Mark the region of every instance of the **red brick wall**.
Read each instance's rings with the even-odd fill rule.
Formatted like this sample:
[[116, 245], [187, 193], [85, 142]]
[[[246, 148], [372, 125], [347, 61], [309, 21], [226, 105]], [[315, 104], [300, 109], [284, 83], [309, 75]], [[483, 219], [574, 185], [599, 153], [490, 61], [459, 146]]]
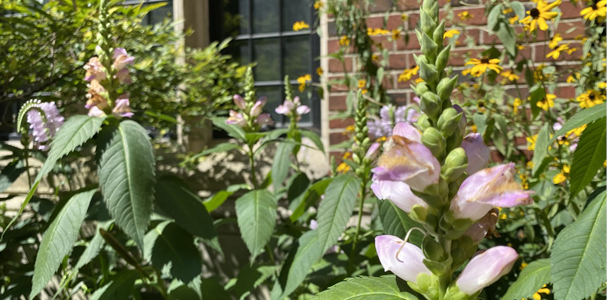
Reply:
[[[414, 31], [416, 25], [419, 20], [419, 9], [421, 5], [415, 0], [399, 0], [397, 4], [397, 10], [389, 13], [386, 29], [390, 30], [398, 28], [402, 23], [409, 34], [409, 43], [405, 44], [402, 38], [397, 41], [392, 41], [386, 36], [373, 36], [375, 40], [383, 45], [390, 53], [388, 70], [391, 76], [387, 79], [385, 84], [389, 94], [397, 105], [401, 105], [409, 103], [415, 95], [409, 87], [411, 82], [397, 82], [398, 76], [403, 70], [414, 66], [413, 54], [422, 53]], [[498, 38], [487, 31], [485, 11], [485, 5], [469, 5], [472, 1], [467, 1], [468, 5], [464, 6], [457, 0], [450, 1], [453, 12], [452, 17], [458, 24], [465, 23], [464, 29], [458, 25], [453, 28], [458, 29], [461, 33], [455, 48], [451, 51], [450, 64], [456, 73], [461, 72], [464, 68], [466, 54], [472, 57], [490, 47], [492, 43], [500, 44]], [[557, 72], [566, 70], [579, 63], [581, 52], [579, 41], [574, 39], [584, 34], [584, 23], [579, 13], [582, 9], [565, 0], [559, 7], [563, 13], [556, 33], [560, 33], [563, 39], [562, 43], [571, 43], [570, 47], [575, 47], [579, 50], [571, 54], [561, 53], [561, 57], [556, 61], [545, 57], [548, 51], [547, 42], [552, 37], [546, 32], [539, 32], [537, 40], [518, 53], [538, 63], [556, 66]], [[381, 28], [387, 11], [391, 10], [392, 0], [376, 0], [372, 12], [367, 21], [368, 28]], [[328, 97], [330, 114], [346, 109], [346, 93], [343, 87], [332, 87]], [[343, 134], [345, 127], [352, 124], [353, 120], [332, 120], [329, 124], [329, 140], [332, 145], [346, 140], [347, 136]], [[574, 87], [566, 83], [567, 76], [561, 76], [555, 93], [560, 98], [575, 98], [575, 93]], [[335, 53], [339, 48], [339, 38], [336, 34], [333, 19], [328, 19], [329, 37], [327, 43], [329, 53]], [[328, 68], [325, 72], [330, 80], [343, 77], [343, 68], [342, 63], [334, 59], [329, 59]], [[345, 58], [345, 68], [349, 73], [357, 70], [357, 58], [355, 53], [350, 52]], [[460, 21], [456, 14], [466, 11], [473, 15], [472, 19], [464, 22]], [[464, 40], [468, 37], [472, 38], [476, 46], [469, 48]], [[524, 2], [525, 7], [529, 9], [536, 6], [534, 2]], [[408, 20], [403, 24], [401, 17], [403, 13], [407, 14]], [[441, 9], [441, 19], [448, 13], [445, 9]], [[447, 30], [452, 28], [452, 22], [448, 22]], [[449, 1], [441, 0], [441, 7]], [[517, 26], [517, 33], [522, 30], [522, 26]], [[523, 82], [523, 74], [518, 74]]]

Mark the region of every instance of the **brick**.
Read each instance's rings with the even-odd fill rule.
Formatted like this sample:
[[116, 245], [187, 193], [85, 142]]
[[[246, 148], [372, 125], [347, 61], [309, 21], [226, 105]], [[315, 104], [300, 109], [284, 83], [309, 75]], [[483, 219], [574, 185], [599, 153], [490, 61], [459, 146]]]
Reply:
[[348, 126], [350, 126], [354, 124], [354, 119], [352, 118], [343, 119], [343, 121], [341, 118], [337, 118], [329, 121], [329, 126], [331, 129], [338, 128], [344, 128]]
[[569, 1], [563, 1], [563, 2], [559, 7], [562, 12], [561, 19], [570, 19], [579, 18], [581, 17], [580, 12], [584, 7], [583, 5], [576, 5]]
[[392, 4], [393, 4], [392, 0], [376, 0], [371, 6], [371, 12], [375, 13], [380, 12], [384, 12], [389, 10], [392, 8]]
[[368, 28], [383, 28], [383, 16], [372, 16], [368, 18], [367, 17], [366, 23]]
[[564, 40], [573, 39], [579, 36], [584, 36], [585, 34], [585, 26], [583, 21], [581, 20], [574, 20], [576, 21], [564, 22], [560, 22], [558, 28], [557, 33], [559, 33]]
[[415, 10], [420, 8], [422, 4], [422, 2], [417, 0], [398, 0], [397, 5], [398, 10], [401, 11]]
[[557, 87], [555, 91], [555, 95], [560, 98], [571, 99], [569, 98], [574, 98], [576, 97], [575, 88], [574, 86], [560, 86], [562, 87]]
[[495, 150], [491, 150], [490, 153], [490, 158], [492, 162], [499, 163], [503, 161], [504, 159], [504, 157], [499, 151]]
[[474, 58], [479, 58], [483, 55], [480, 54], [485, 50], [483, 49], [479, 49], [476, 48], [472, 49], [460, 49], [452, 50], [450, 54], [449, 65], [452, 66], [464, 66], [466, 61], [466, 56]]
[[[467, 40], [471, 38], [472, 39], [473, 39], [475, 45], [479, 45], [480, 43], [479, 41], [481, 33], [480, 30], [476, 29], [470, 29], [463, 31], [459, 28], [455, 28], [453, 29], [458, 29], [461, 33], [458, 38], [455, 44], [457, 48], [458, 47], [468, 47]], [[445, 39], [444, 44], [444, 46], [448, 45], [449, 41], [449, 39]], [[451, 28], [447, 28], [448, 31]]]
[[349, 137], [342, 132], [339, 132], [335, 133], [330, 133], [329, 138], [330, 143], [331, 145], [338, 144], [347, 140], [349, 140]]
[[396, 15], [392, 15], [388, 18], [386, 27], [390, 30], [402, 28], [406, 25], [406, 22], [403, 22], [400, 14]]
[[381, 51], [381, 49], [387, 49], [388, 51], [392, 51], [394, 47], [393, 46], [393, 42], [389, 36], [371, 36], [372, 40], [377, 44], [380, 45], [379, 47], [375, 45], [372, 46], [372, 51], [375, 52]]
[[345, 57], [343, 63], [337, 59], [329, 59], [329, 72], [336, 73], [343, 73], [344, 71], [344, 65], [347, 72], [352, 72], [352, 65], [353, 65], [351, 57]]
[[408, 68], [407, 57], [407, 56], [411, 54], [399, 53], [398, 54], [394, 53], [396, 54], [391, 54], [389, 57], [389, 69], [404, 69]]
[[396, 45], [396, 49], [399, 50], [414, 50], [412, 49], [418, 50], [421, 48], [418, 40], [416, 35], [414, 31], [410, 31], [412, 32], [408, 32], [408, 40], [409, 41], [405, 42], [405, 35], [404, 35], [399, 39], [397, 40]]
[[[452, 26], [453, 22], [458, 23], [462, 23], [466, 25], [487, 25], [487, 20], [485, 14], [485, 7], [484, 6], [480, 7], [475, 7], [477, 8], [471, 7], [459, 8], [453, 9], [453, 13], [454, 19], [453, 21], [446, 21], [446, 26]], [[461, 21], [458, 16], [458, 14], [465, 11], [468, 11], [472, 15], [471, 19], [465, 21]], [[447, 11], [441, 11], [439, 15], [441, 19], [445, 18]]]
[[346, 100], [346, 96], [344, 95], [331, 95], [329, 98], [329, 110], [332, 111], [343, 111], [347, 109]]

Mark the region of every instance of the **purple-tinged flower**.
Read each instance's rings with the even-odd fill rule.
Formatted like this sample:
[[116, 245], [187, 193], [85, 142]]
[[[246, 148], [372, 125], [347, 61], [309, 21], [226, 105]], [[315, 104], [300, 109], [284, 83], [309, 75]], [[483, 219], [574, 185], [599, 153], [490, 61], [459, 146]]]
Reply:
[[495, 230], [498, 219], [499, 210], [495, 208], [487, 213], [484, 217], [470, 227], [464, 235], [470, 236], [473, 240], [475, 244], [480, 243], [485, 237], [489, 235], [499, 236]]
[[123, 117], [129, 117], [133, 116], [133, 114], [131, 110], [128, 95], [124, 94], [118, 97], [115, 104], [114, 108], [112, 111], [112, 113], [118, 116]]
[[92, 80], [89, 85], [89, 90], [86, 95], [87, 99], [85, 106], [86, 109], [89, 109], [95, 106], [102, 110], [108, 106], [106, 98], [104, 96], [106, 92], [102, 85], [96, 80]]
[[94, 106], [89, 109], [88, 116], [95, 117], [102, 117], [106, 116], [105, 112], [97, 107], [98, 106]]
[[558, 117], [557, 120], [558, 121], [553, 124], [553, 130], [556, 131], [560, 130], [561, 129], [564, 122], [564, 120], [560, 117]]
[[121, 83], [124, 84], [130, 84], [132, 83], [132, 79], [130, 75], [129, 70], [125, 68], [118, 71], [114, 77]]
[[413, 194], [410, 188], [406, 183], [398, 181], [377, 180], [375, 176], [374, 176], [371, 188], [375, 195], [381, 200], [388, 200], [402, 210], [408, 213], [411, 212], [412, 207], [417, 204], [423, 207], [428, 207], [427, 203]]
[[99, 60], [98, 57], [92, 57], [83, 68], [86, 70], [85, 80], [88, 81], [96, 80], [101, 81], [106, 79], [107, 75], [104, 67]]
[[365, 156], [366, 159], [373, 160], [378, 156], [381, 145], [380, 143], [373, 143], [369, 148], [366, 153]]
[[458, 113], [462, 113], [462, 116], [458, 124], [459, 126], [460, 132], [462, 132], [462, 135], [465, 130], [467, 125], [467, 118], [465, 113], [461, 107], [458, 105], [456, 104], [452, 106]]
[[44, 143], [48, 142], [56, 133], [63, 124], [65, 118], [61, 116], [54, 102], [42, 103], [38, 100], [34, 100], [40, 104], [35, 105], [44, 113], [43, 117], [40, 111], [33, 109], [27, 112], [27, 120], [32, 131], [33, 140], [39, 150], [47, 150], [48, 146]]
[[467, 135], [462, 142], [461, 147], [465, 150], [468, 161], [468, 166], [465, 171], [470, 175], [475, 173], [478, 171], [487, 167], [490, 159], [490, 152], [489, 148], [485, 145], [483, 139], [481, 135], [477, 133], [472, 133]]
[[255, 122], [261, 126], [269, 126], [274, 124], [274, 122], [271, 118], [270, 114], [266, 113], [263, 113], [258, 116]]
[[306, 114], [310, 112], [310, 108], [305, 105], [301, 105], [300, 98], [296, 96], [293, 101], [285, 100], [282, 105], [280, 105], [275, 109], [276, 113], [284, 115], [289, 117], [294, 118], [298, 121], [301, 119], [301, 115]]
[[367, 124], [371, 137], [375, 139], [390, 136], [393, 127], [397, 124], [403, 122], [416, 122], [419, 115], [416, 109], [411, 106], [402, 106], [396, 107], [389, 105], [380, 108], [379, 118], [371, 117], [368, 119]]
[[412, 100], [418, 105], [419, 105], [421, 100], [418, 96], [414, 96]]
[[410, 243], [403, 244], [403, 240], [397, 237], [389, 235], [382, 235], [375, 238], [375, 245], [378, 257], [385, 271], [390, 271], [400, 278], [408, 282], [417, 283], [417, 278], [419, 274], [424, 273], [429, 275], [433, 274], [423, 263], [424, 256], [422, 250], [416, 246]]
[[482, 170], [475, 173], [466, 179], [462, 184], [456, 195], [452, 201], [450, 208], [456, 218], [465, 219], [470, 219], [476, 221], [481, 218], [494, 207], [511, 207], [530, 204], [532, 200], [530, 196], [533, 192], [524, 190], [514, 179], [515, 171], [513, 163], [509, 163]]
[[256, 117], [260, 115], [263, 109], [263, 107], [266, 103], [267, 99], [265, 96], [258, 99], [251, 109], [250, 114], [251, 117]]
[[313, 230], [317, 229], [318, 228], [318, 224], [316, 220], [311, 220], [309, 226], [310, 229]]
[[244, 110], [246, 109], [246, 102], [240, 95], [236, 94], [233, 97], [234, 102], [239, 109]]
[[113, 66], [116, 71], [119, 71], [123, 69], [128, 65], [132, 65], [134, 61], [134, 57], [128, 55], [125, 49], [123, 48], [115, 48], [114, 50], [113, 61]]
[[226, 121], [226, 124], [231, 124], [236, 125], [240, 127], [243, 127], [247, 125], [246, 121], [243, 116], [243, 115], [233, 110], [230, 110], [229, 115], [229, 116]]
[[408, 123], [402, 122], [400, 122], [395, 125], [392, 131], [392, 135], [395, 136], [399, 136], [404, 137], [412, 141], [416, 142], [421, 143], [421, 132], [416, 128]]
[[464, 269], [456, 281], [459, 291], [469, 295], [473, 295], [495, 282], [504, 275], [510, 272], [518, 256], [515, 250], [509, 247], [503, 246], [497, 246], [487, 250], [484, 252], [473, 257]]

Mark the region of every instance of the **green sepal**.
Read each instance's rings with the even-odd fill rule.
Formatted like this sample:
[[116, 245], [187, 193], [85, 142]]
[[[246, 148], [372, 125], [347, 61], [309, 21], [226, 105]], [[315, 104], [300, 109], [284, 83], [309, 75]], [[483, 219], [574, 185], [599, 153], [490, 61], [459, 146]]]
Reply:
[[468, 295], [463, 292], [460, 291], [455, 281], [448, 287], [446, 294], [445, 293], [444, 299], [455, 300], [469, 300], [476, 299], [476, 296], [481, 292], [479, 292], [474, 295]]
[[443, 204], [443, 200], [442, 199], [438, 194], [438, 184], [434, 184], [427, 187], [426, 188], [423, 192], [421, 192], [411, 189], [412, 193], [426, 202], [429, 206], [434, 208], [439, 207]]
[[459, 238], [474, 224], [473, 220], [469, 219], [455, 219], [451, 210], [444, 212], [443, 217], [440, 221], [439, 225], [441, 229], [445, 231], [444, 237], [454, 240]]
[[428, 86], [425, 82], [421, 82], [416, 85], [411, 85], [411, 87], [415, 92], [417, 95], [421, 95], [426, 92], [430, 91], [430, 90]]
[[438, 78], [438, 74], [439, 74], [435, 66], [430, 64], [423, 60], [427, 60], [424, 55], [424, 59], [421, 59], [422, 56], [419, 56], [418, 63], [418, 64], [420, 68], [420, 77], [431, 85], [435, 84], [437, 82]]
[[468, 165], [468, 161], [466, 153], [464, 149], [460, 147], [458, 147], [449, 152], [445, 160], [444, 166], [441, 169], [441, 175], [445, 181], [450, 182], [454, 181], [464, 173]]
[[438, 45], [431, 39], [429, 35], [425, 33], [421, 33], [422, 37], [421, 42], [421, 49], [424, 55], [428, 58], [430, 62], [434, 62], [436, 58], [438, 49]]
[[455, 269], [457, 268], [467, 260], [474, 255], [478, 247], [473, 240], [471, 236], [464, 235], [458, 239], [452, 241], [451, 250], [451, 255], [453, 258], [452, 268]]
[[[433, 40], [437, 45], [441, 46], [443, 45], [445, 29], [445, 22], [443, 19], [436, 28], [433, 33], [433, 37], [432, 35]], [[438, 68], [439, 70], [443, 68]]]
[[425, 223], [426, 219], [428, 215], [428, 210], [424, 207], [418, 204], [416, 204], [412, 206], [411, 211], [409, 214], [410, 218], [420, 223]]
[[443, 156], [445, 152], [445, 147], [446, 143], [445, 139], [438, 129], [432, 127], [428, 127], [423, 133], [421, 139], [422, 144], [426, 146], [432, 153], [436, 157], [440, 160]]
[[454, 108], [451, 107], [444, 109], [438, 120], [437, 125], [442, 134], [446, 137], [450, 136], [459, 128], [459, 124], [463, 114], [458, 112]]
[[450, 151], [460, 146], [463, 140], [463, 134], [461, 130], [457, 130], [453, 132], [451, 136], [450, 136], [446, 139], [447, 151]]
[[434, 120], [438, 117], [441, 112], [442, 106], [441, 108], [441, 103], [440, 99], [438, 95], [429, 91], [421, 95], [420, 106], [421, 110]]
[[433, 18], [425, 11], [421, 11], [420, 13], [421, 17], [421, 28], [423, 32], [429, 35], [432, 35], [434, 30], [435, 29], [437, 25]]
[[423, 262], [426, 267], [434, 274], [438, 276], [445, 274], [451, 270], [452, 259], [453, 258], [449, 257], [447, 259], [441, 262], [424, 259]]
[[425, 114], [421, 114], [418, 118], [417, 122], [416, 123], [417, 127], [422, 131], [430, 127], [432, 127], [432, 125], [429, 120], [428, 117], [429, 116]]
[[463, 182], [467, 177], [467, 174], [462, 174], [455, 180], [449, 183], [449, 193], [448, 197], [449, 199], [453, 199], [457, 193], [459, 189], [459, 188]]
[[458, 76], [454, 76], [453, 78], [448, 78], [448, 77], [441, 79], [437, 86], [437, 93], [441, 100], [445, 101], [449, 99], [453, 90], [455, 86], [458, 81]]
[[437, 261], [443, 261], [446, 259], [445, 255], [445, 251], [441, 245], [435, 240], [433, 236], [427, 234], [422, 241], [422, 250], [425, 256], [428, 260]]
[[421, 273], [417, 275], [416, 282], [407, 282], [409, 286], [413, 290], [419, 293], [424, 295], [427, 299], [432, 300], [438, 300], [438, 296], [439, 282], [438, 277], [431, 274]]

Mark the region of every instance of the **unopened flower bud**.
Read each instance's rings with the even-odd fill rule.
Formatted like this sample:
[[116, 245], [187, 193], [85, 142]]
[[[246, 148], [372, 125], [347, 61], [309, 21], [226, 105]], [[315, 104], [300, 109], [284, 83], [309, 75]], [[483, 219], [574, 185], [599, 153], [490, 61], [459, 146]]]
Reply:
[[452, 135], [454, 131], [458, 130], [458, 125], [463, 114], [464, 113], [459, 113], [453, 108], [451, 107], [444, 110], [443, 111], [438, 120], [437, 125], [441, 132], [447, 137]]
[[490, 157], [490, 152], [489, 148], [485, 145], [483, 139], [481, 135], [477, 133], [472, 133], [467, 135], [462, 142], [461, 146], [465, 151], [468, 158], [468, 166], [466, 172], [470, 175], [475, 173], [487, 167], [489, 163]]
[[445, 101], [449, 99], [454, 88], [456, 83], [458, 82], [458, 76], [456, 76], [452, 78], [444, 78], [438, 83], [437, 88], [437, 93], [441, 100]]
[[441, 103], [440, 99], [437, 94], [436, 94], [432, 92], [425, 92], [421, 97], [420, 103], [420, 107], [429, 117], [433, 118], [437, 117], [440, 112], [441, 108]]
[[443, 178], [448, 182], [452, 182], [465, 172], [468, 165], [468, 161], [465, 150], [461, 147], [453, 150], [447, 155], [442, 171]]
[[444, 70], [448, 63], [450, 54], [451, 46], [452, 45], [447, 45], [445, 48], [438, 53], [436, 61], [436, 68], [441, 71]]
[[424, 114], [421, 114], [418, 118], [416, 124], [420, 129], [424, 130], [432, 126], [429, 120], [428, 119], [428, 115]]
[[420, 58], [419, 60], [420, 72], [420, 77], [427, 82], [432, 83], [437, 81], [438, 75], [439, 74], [435, 66], [432, 65], [426, 62]]
[[251, 117], [255, 117], [260, 115], [265, 104], [267, 100], [267, 98], [266, 97], [262, 97], [258, 99], [251, 109], [250, 114]]
[[376, 159], [379, 153], [380, 147], [381, 146], [380, 143], [373, 143], [369, 148], [366, 153], [365, 158], [372, 161], [372, 160]]
[[420, 12], [421, 20], [421, 28], [423, 32], [432, 35], [433, 32], [436, 26], [436, 23], [428, 12], [427, 12], [423, 10]]
[[414, 88], [412, 85], [412, 89], [417, 93], [415, 94], [421, 95], [430, 90], [425, 82], [419, 82]]
[[443, 154], [445, 150], [445, 140], [443, 136], [435, 127], [430, 127], [423, 131], [422, 138], [421, 137], [422, 142], [432, 153], [436, 157], [440, 158]]
[[495, 282], [504, 275], [510, 272], [515, 262], [518, 258], [518, 255], [514, 249], [504, 246], [497, 246], [487, 250], [471, 259], [458, 278], [455, 283], [460, 291], [468, 295], [473, 295]]
[[245, 101], [240, 95], [236, 94], [233, 97], [234, 102], [239, 109], [244, 110], [246, 109], [246, 103]]
[[378, 257], [385, 271], [390, 271], [400, 278], [408, 282], [417, 283], [418, 274], [419, 275], [423, 273], [431, 275], [430, 271], [423, 263], [424, 256], [421, 249], [410, 243], [403, 244], [403, 240], [397, 237], [389, 235], [382, 235], [375, 238], [375, 245]]
[[[434, 42], [438, 45], [443, 45], [444, 36], [445, 28], [445, 22], [443, 19], [436, 28], [433, 33], [433, 35], [432, 37]], [[439, 68], [440, 71], [443, 68]]]
[[438, 46], [427, 33], [422, 33], [418, 34], [421, 35], [422, 39], [420, 41], [422, 53], [431, 61], [435, 61], [437, 54], [437, 50]]

